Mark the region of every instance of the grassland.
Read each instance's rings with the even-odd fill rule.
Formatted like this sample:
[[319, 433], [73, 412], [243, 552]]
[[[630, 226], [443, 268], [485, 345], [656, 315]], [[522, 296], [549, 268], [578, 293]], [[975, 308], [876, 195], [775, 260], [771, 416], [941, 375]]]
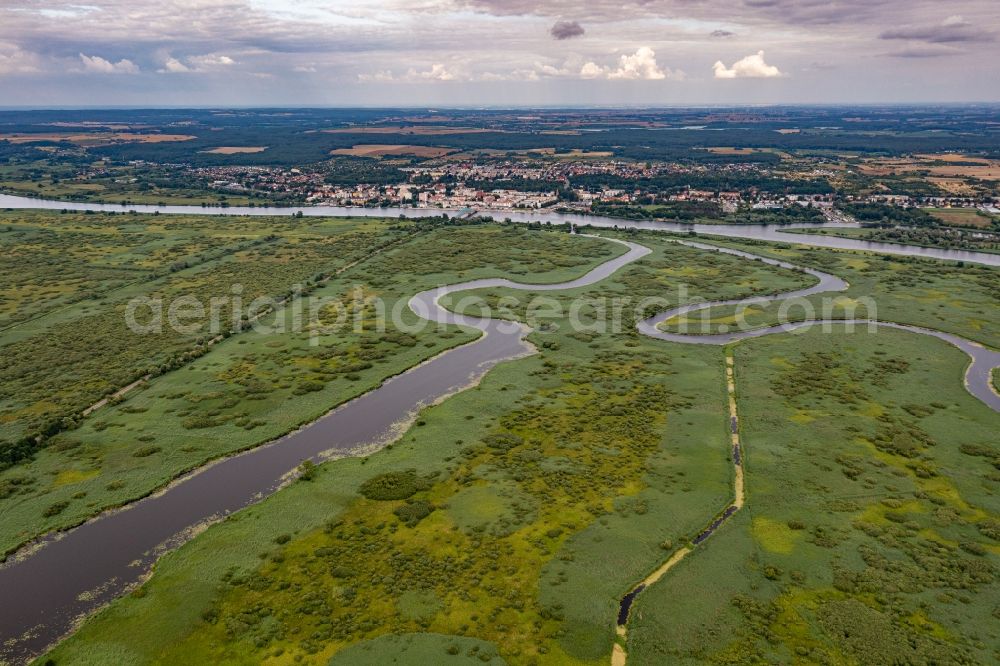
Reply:
[[259, 153], [267, 150], [267, 146], [220, 146], [204, 151], [204, 152], [212, 154], [232, 155], [233, 154], [248, 154]]
[[[305, 663], [323, 663], [340, 648], [391, 633], [429, 632], [469, 636], [492, 642], [510, 663], [530, 662], [545, 654], [568, 661], [570, 649], [598, 659], [611, 648], [608, 618], [615, 610], [616, 581], [602, 580], [603, 595], [595, 597], [588, 580], [571, 579], [570, 556], [603, 563], [624, 584], [656, 561], [662, 544], [698, 521], [699, 506], [724, 495], [724, 447], [711, 441], [725, 437], [720, 413], [680, 414], [676, 441], [659, 451], [666, 417], [680, 400], [659, 379], [665, 368], [641, 360], [639, 348], [625, 354], [601, 353], [577, 343], [578, 382], [567, 381], [548, 355], [508, 364], [490, 373], [479, 388], [422, 413], [420, 425], [400, 443], [366, 460], [343, 460], [323, 465], [315, 480], [299, 483], [232, 521], [218, 525], [164, 561], [137, 601], [129, 597], [96, 618], [90, 627], [54, 655], [57, 662], [99, 663], [127, 646], [137, 664], [151, 661], [286, 662], [301, 654]], [[684, 359], [671, 359], [692, 389], [700, 384], [706, 396], [690, 395], [704, 405], [717, 390], [718, 371], [702, 349]], [[407, 499], [369, 499], [358, 492], [365, 480], [391, 474], [412, 483]], [[658, 475], [659, 492], [639, 496], [645, 466]], [[594, 635], [587, 642], [560, 640], [569, 616], [574, 628]], [[611, 399], [621, 414], [602, 414]], [[539, 588], [547, 583], [546, 602], [538, 598]], [[620, 532], [632, 536], [627, 542], [613, 538]], [[597, 377], [610, 387], [593, 389]], [[245, 623], [250, 607], [258, 618]], [[643, 536], [639, 524], [654, 530]], [[139, 629], [139, 640], [125, 638]]]
[[[258, 195], [254, 198], [236, 193], [215, 191], [193, 179], [178, 179], [169, 167], [146, 167], [110, 166], [102, 162], [94, 162], [94, 169], [103, 171], [104, 175], [79, 179], [75, 177], [79, 169], [75, 165], [43, 161], [12, 164], [0, 164], [0, 192], [24, 196], [58, 200], [99, 202], [119, 204], [164, 204], [220, 206], [231, 205], [253, 205], [262, 203], [262, 196]], [[268, 195], [274, 200], [282, 197]]]
[[[650, 246], [655, 252], [597, 285], [547, 294], [567, 310], [572, 299], [591, 300], [577, 315], [589, 328], [573, 331], [564, 313], [540, 322], [531, 337], [540, 354], [496, 367], [478, 386], [424, 411], [402, 439], [367, 458], [333, 460], [275, 495], [219, 523], [162, 559], [147, 583], [98, 614], [48, 656], [57, 664], [204, 663], [325, 664], [406, 662], [607, 663], [618, 599], [688, 539], [731, 498], [731, 469], [722, 349], [663, 343], [636, 335], [633, 319], [651, 312], [626, 308], [619, 328], [601, 329], [599, 307], [604, 298], [661, 296], [655, 307], [789, 290], [811, 281], [803, 275], [683, 246], [657, 234], [620, 234]], [[628, 635], [630, 663], [808, 663], [986, 662], [997, 659], [995, 566], [999, 547], [995, 435], [1000, 419], [962, 389], [965, 355], [940, 341], [896, 331], [779, 336], [740, 343], [735, 350], [749, 504], [735, 518], [636, 601]], [[851, 276], [852, 288], [879, 290], [879, 306], [928, 326], [944, 313], [922, 310], [907, 299], [929, 281], [956, 313], [991, 308], [989, 271], [878, 259], [857, 254], [733, 244]], [[491, 275], [471, 249], [511, 256], [510, 238], [473, 235], [513, 231], [491, 227], [469, 230], [468, 247], [444, 252], [436, 229], [358, 266], [359, 280], [391, 301], [428, 284]], [[525, 280], [577, 276], [609, 249], [543, 232], [572, 244], [555, 266], [513, 260], [502, 267]], [[531, 294], [493, 288], [462, 304], [466, 312], [508, 303], [506, 316], [525, 320]], [[201, 382], [180, 399], [146, 391], [118, 407], [186, 403], [213, 387]], [[133, 429], [189, 415], [117, 412], [115, 421]], [[192, 365], [192, 372], [227, 370], [220, 353], [231, 339]], [[257, 363], [269, 352], [257, 345], [246, 371], [268, 377], [279, 370]], [[978, 329], [963, 320], [954, 325], [987, 341], [997, 332], [988, 318]], [[533, 245], [534, 261], [559, 255]], [[401, 349], [378, 347], [389, 364]], [[465, 334], [453, 330], [442, 344], [459, 343]], [[161, 453], [174, 456], [177, 438]]]
[[[417, 230], [394, 222], [365, 220], [304, 222], [286, 218], [229, 218], [207, 221], [200, 218], [116, 215], [61, 215], [57, 213], [8, 214], [13, 231], [2, 234], [12, 251], [4, 260], [5, 273], [15, 276], [5, 307], [16, 324], [0, 333], [3, 355], [0, 372], [0, 445], [60, 430], [95, 401], [143, 376], [169, 371], [205, 353], [214, 337], [227, 334], [234, 328], [231, 301], [219, 309], [219, 325], [215, 331], [207, 320], [184, 332], [165, 325], [161, 331], [138, 336], [127, 327], [125, 313], [132, 298], [162, 299], [165, 305], [184, 295], [208, 305], [211, 298], [234, 296], [234, 284], [247, 305], [259, 297], [285, 298], [299, 284], [306, 290], [343, 267]], [[120, 264], [120, 274], [135, 276], [130, 283], [120, 279], [94, 280], [94, 266]], [[39, 316], [18, 322], [19, 304], [31, 301]], [[36, 289], [54, 298], [31, 299]], [[79, 293], [80, 280], [91, 291]], [[66, 291], [71, 297], [55, 298]]]
[[[507, 663], [593, 663], [608, 658], [618, 597], [727, 501], [730, 486], [722, 357], [719, 349], [664, 346], [639, 337], [629, 324], [619, 333], [574, 332], [562, 316], [531, 336], [541, 354], [497, 367], [477, 387], [424, 411], [400, 442], [363, 460], [345, 459], [323, 464], [313, 480], [300, 482], [209, 530], [160, 562], [151, 581], [105, 611], [50, 656], [60, 663], [212, 661], [218, 663], [324, 663], [333, 655], [352, 656], [364, 645], [381, 654], [379, 636], [433, 633], [488, 641]], [[699, 298], [792, 287], [803, 281], [797, 273], [777, 274], [723, 255], [699, 255], [697, 267], [688, 266], [692, 250], [653, 235], [642, 237], [656, 252], [597, 286], [554, 295], [567, 302], [576, 295], [653, 294], [671, 296], [682, 281], [696, 284]], [[439, 640], [441, 660], [449, 659], [449, 640]]]
[[388, 663], [418, 664], [441, 663], [451, 666], [500, 666], [506, 662], [496, 654], [496, 647], [487, 642], [469, 638], [425, 633], [402, 635], [388, 635], [344, 649], [330, 660], [331, 666], [381, 666]]
[[147, 143], [180, 142], [187, 141], [197, 138], [192, 135], [152, 133], [143, 134], [127, 132], [89, 132], [85, 133], [61, 132], [48, 133], [0, 134], [0, 141], [8, 141], [14, 144], [30, 143], [65, 142], [76, 144], [82, 146], [99, 146], [120, 143]]
[[264, 239], [274, 221], [247, 222], [241, 227], [226, 221], [213, 223], [197, 218], [69, 213], [60, 215], [36, 211], [0, 211], [0, 330], [37, 317], [57, 308], [87, 300], [97, 300], [109, 292], [127, 285], [144, 282], [238, 251]]
[[[974, 265], [959, 267], [936, 261], [850, 251], [832, 251], [795, 246], [711, 239], [712, 243], [780, 259], [832, 273], [848, 281], [850, 286], [844, 293], [814, 295], [808, 299], [815, 317], [843, 318], [876, 316], [883, 320], [911, 324], [950, 332], [1000, 349], [1000, 272], [997, 268]], [[707, 332], [715, 331], [719, 325], [732, 326], [735, 306], [713, 308], [690, 315], [687, 323], [700, 329], [703, 317], [707, 324]], [[750, 306], [744, 313], [747, 324], [754, 327], [777, 323], [780, 303]], [[791, 320], [806, 318], [803, 307], [793, 307], [787, 314]], [[676, 327], [681, 321], [676, 319], [666, 323], [668, 329]], [[875, 305], [873, 309], [865, 298], [873, 298]]]
[[[98, 511], [145, 495], [186, 470], [217, 457], [266, 442], [312, 420], [334, 406], [378, 385], [382, 380], [474, 336], [456, 331], [439, 335], [432, 329], [408, 335], [390, 326], [383, 332], [375, 328], [372, 303], [362, 304], [356, 296], [382, 298], [388, 312], [399, 309], [407, 326], [416, 319], [404, 306], [412, 292], [448, 281], [513, 273], [537, 280], [561, 280], [620, 253], [621, 247], [565, 234], [495, 226], [434, 228], [408, 223], [400, 229], [396, 221], [288, 221], [280, 236], [286, 243], [271, 257], [253, 255], [221, 263], [219, 272], [186, 274], [183, 270], [170, 277], [185, 280], [182, 293], [229, 294], [232, 282], [244, 284], [243, 299], [269, 288], [285, 293], [297, 279], [310, 284], [312, 296], [340, 303], [341, 311], [353, 313], [347, 326], [317, 338], [306, 326], [300, 333], [249, 329], [207, 346], [204, 334], [172, 338], [134, 335], [125, 325], [120, 301], [100, 314], [69, 318], [4, 347], [5, 406], [9, 415], [36, 415], [44, 409], [72, 408], [73, 422], [27, 459], [16, 460], [0, 473], [0, 551], [7, 552], [40, 533], [78, 523]], [[164, 371], [120, 402], [82, 419], [78, 409], [151, 369]], [[346, 266], [349, 259], [369, 258], [322, 285], [309, 276]], [[151, 360], [175, 353], [169, 365], [150, 368]], [[407, 241], [379, 255], [371, 253], [392, 240]], [[277, 321], [289, 320], [287, 307], [274, 314]], [[5, 426], [12, 429], [24, 422], [9, 418]]]
[[989, 227], [996, 219], [990, 215], [976, 209], [960, 208], [930, 208], [925, 210], [945, 224], [951, 226]]
[[379, 158], [387, 156], [400, 156], [405, 155], [426, 158], [438, 158], [455, 151], [451, 148], [431, 146], [419, 146], [403, 144], [359, 144], [349, 148], [342, 148], [331, 151], [331, 155], [346, 155], [350, 156]]
[[689, 663], [992, 663], [1000, 656], [996, 617], [1000, 475], [996, 472], [998, 416], [966, 393], [960, 380], [967, 359], [944, 342], [902, 332], [881, 331], [876, 334], [819, 334], [773, 337], [740, 343], [736, 348], [738, 389], [748, 486], [748, 506], [692, 556], [637, 599], [629, 632], [630, 664]]

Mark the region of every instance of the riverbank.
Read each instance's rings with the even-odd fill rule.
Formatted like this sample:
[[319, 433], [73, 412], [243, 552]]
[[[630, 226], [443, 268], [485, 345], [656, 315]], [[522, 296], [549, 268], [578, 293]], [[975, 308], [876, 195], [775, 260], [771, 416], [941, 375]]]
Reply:
[[[837, 229], [821, 229], [814, 232], [803, 230], [789, 230], [788, 233], [799, 234], [805, 234], [814, 233], [820, 235], [834, 235], [843, 238], [869, 240], [900, 245], [907, 247], [939, 248], [943, 246], [917, 242], [905, 242], [878, 237], [878, 228], [839, 228]], [[966, 247], [955, 248], [991, 254], [1000, 254], [1000, 249], [993, 247], [980, 247], [980, 243], [968, 243]], [[964, 233], [976, 233], [976, 229], [962, 228], [958, 229], [946, 227], [944, 231], [960, 231]], [[910, 228], [902, 227], [904, 230], [908, 229], [915, 232], [920, 232], [921, 228]], [[1000, 238], [994, 244], [1000, 244]], [[988, 234], [989, 230], [985, 230]]]
[[[1000, 255], [933, 248], [921, 248], [832, 237], [795, 235], [787, 232], [790, 227], [783, 225], [750, 226], [746, 225], [700, 225], [660, 222], [640, 222], [589, 215], [535, 211], [493, 211], [483, 209], [477, 213], [516, 223], [535, 222], [609, 228], [628, 228], [703, 234], [726, 237], [789, 243], [829, 248], [867, 251], [1000, 266]], [[332, 206], [290, 207], [232, 207], [220, 209], [170, 205], [164, 206], [143, 205], [127, 207], [97, 204], [78, 204], [71, 202], [23, 198], [0, 194], [0, 208], [32, 208], [126, 212], [134, 209], [140, 213], [224, 215], [249, 216], [268, 215], [289, 216], [301, 213], [306, 217], [398, 217], [411, 218], [426, 217], [426, 209], [400, 208], [380, 208], [376, 209]], [[447, 214], [452, 215], [462, 212], [433, 209], [434, 215]], [[821, 224], [817, 228], [833, 228], [832, 224]]]

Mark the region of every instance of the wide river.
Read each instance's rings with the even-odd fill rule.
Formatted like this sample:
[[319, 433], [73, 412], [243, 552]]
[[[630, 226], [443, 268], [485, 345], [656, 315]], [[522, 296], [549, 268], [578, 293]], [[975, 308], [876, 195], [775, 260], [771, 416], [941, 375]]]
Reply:
[[[533, 353], [524, 338], [530, 330], [518, 323], [455, 315], [437, 304], [442, 294], [480, 287], [506, 287], [533, 291], [575, 288], [595, 283], [650, 252], [639, 244], [612, 240], [627, 246], [627, 252], [571, 282], [539, 285], [521, 284], [500, 278], [469, 282], [417, 294], [410, 301], [411, 309], [424, 318], [467, 326], [485, 332], [478, 340], [446, 352], [391, 379], [378, 388], [336, 408], [308, 426], [268, 444], [204, 467], [182, 479], [162, 492], [106, 514], [68, 532], [46, 539], [0, 569], [0, 590], [5, 603], [0, 604], [0, 661], [25, 662], [70, 632], [80, 617], [113, 600], [142, 578], [164, 551], [183, 542], [194, 527], [236, 511], [273, 493], [304, 460], [322, 460], [390, 443], [412, 420], [419, 409], [467, 387], [497, 363]], [[693, 228], [702, 234], [871, 251], [1000, 266], [1000, 255], [913, 247], [829, 237], [791, 234], [773, 226], [687, 225], [541, 212], [479, 211], [518, 222], [535, 221], [687, 232]], [[301, 210], [305, 216], [426, 216], [443, 212], [432, 209], [313, 207], [294, 208], [101, 205], [53, 201], [0, 195], [0, 208], [102, 210], [218, 215], [291, 215]], [[1000, 353], [946, 333], [887, 323], [892, 327], [936, 336], [966, 351], [973, 360], [965, 380], [970, 392], [1000, 412], [1000, 398], [989, 386], [989, 370], [1000, 363]], [[718, 344], [732, 341], [735, 336], [681, 336], [660, 331], [656, 325], [678, 313], [709, 305], [699, 304], [659, 315], [639, 324], [641, 333], [675, 342]], [[835, 276], [808, 270], [819, 281], [811, 288], [770, 298], [784, 298], [844, 289], [847, 284]], [[747, 338], [792, 329], [776, 327], [738, 335]], [[719, 249], [683, 239], [678, 241], [713, 252]], [[720, 250], [749, 258], [755, 256], [730, 250]]]
[[[515, 222], [525, 223], [537, 221], [557, 224], [568, 223], [601, 227], [622, 227], [679, 232], [696, 231], [701, 234], [802, 244], [819, 247], [874, 251], [882, 253], [978, 263], [1000, 267], [1000, 254], [981, 253], [972, 251], [929, 248], [824, 236], [807, 236], [788, 232], [781, 225], [760, 225], [688, 224], [652, 221], [637, 221], [606, 217], [545, 211], [493, 211], [484, 209], [476, 212], [500, 220], [508, 218]], [[112, 211], [119, 212], [134, 210], [140, 213], [224, 215], [286, 216], [301, 212], [304, 216], [361, 217], [424, 217], [447, 213], [455, 216], [459, 211], [425, 208], [369, 208], [330, 206], [276, 207], [209, 207], [174, 205], [141, 205], [101, 204], [55, 201], [0, 194], [0, 208]], [[794, 228], [853, 227], [857, 225], [829, 224], [797, 225]]]

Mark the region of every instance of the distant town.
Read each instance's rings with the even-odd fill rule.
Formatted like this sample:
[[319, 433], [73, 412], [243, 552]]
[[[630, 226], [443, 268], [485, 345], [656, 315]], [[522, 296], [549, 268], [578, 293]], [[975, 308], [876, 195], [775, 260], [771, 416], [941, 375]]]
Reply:
[[[777, 194], [753, 188], [726, 191], [688, 188], [665, 196], [645, 191], [641, 188], [571, 187], [574, 178], [584, 175], [609, 175], [621, 179], [638, 181], [667, 174], [702, 174], [709, 172], [758, 173], [769, 176], [769, 170], [756, 164], [689, 165], [676, 163], [640, 164], [629, 161], [564, 162], [543, 166], [529, 166], [512, 161], [481, 164], [470, 162], [401, 168], [410, 175], [409, 182], [397, 184], [361, 183], [335, 186], [324, 181], [325, 173], [320, 169], [243, 166], [190, 167], [175, 164], [178, 169], [189, 170], [191, 176], [207, 180], [211, 189], [225, 193], [291, 194], [310, 204], [375, 207], [382, 206], [411, 206], [421, 208], [459, 209], [473, 207], [495, 210], [525, 210], [551, 208], [576, 212], [591, 212], [595, 204], [648, 204], [686, 201], [716, 204], [723, 213], [734, 213], [742, 206], [754, 209], [778, 209], [793, 205], [809, 205], [829, 210], [836, 201], [885, 204], [905, 208], [932, 207], [978, 209], [990, 214], [1000, 213], [1000, 197], [980, 196], [920, 196], [893, 194], [839, 195], [834, 193], [814, 194]], [[561, 184], [561, 189], [488, 188], [481, 183], [541, 182]], [[830, 171], [815, 169], [802, 175], [815, 178], [832, 176]]]

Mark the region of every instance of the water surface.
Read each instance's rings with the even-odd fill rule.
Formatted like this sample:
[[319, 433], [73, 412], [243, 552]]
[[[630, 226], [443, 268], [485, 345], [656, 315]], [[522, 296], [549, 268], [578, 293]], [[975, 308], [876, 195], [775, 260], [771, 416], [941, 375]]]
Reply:
[[[556, 224], [568, 223], [606, 228], [616, 227], [681, 232], [695, 231], [702, 234], [809, 245], [817, 247], [874, 251], [881, 253], [977, 263], [1000, 267], [1000, 255], [973, 251], [918, 247], [829, 236], [796, 234], [786, 232], [791, 226], [771, 225], [684, 224], [668, 222], [627, 220], [602, 216], [546, 211], [515, 211], [482, 209], [477, 213], [521, 223], [541, 221]], [[57, 201], [0, 194], [0, 208], [56, 209], [106, 211], [120, 212], [133, 210], [142, 213], [227, 215], [266, 215], [287, 216], [301, 212], [304, 216], [403, 217], [425, 217], [447, 213], [455, 216], [459, 211], [425, 208], [396, 207], [374, 208], [332, 206], [270, 207], [229, 206], [225, 208], [176, 205], [103, 204]], [[852, 224], [827, 224], [794, 225], [795, 229], [850, 227], [859, 226]]]

